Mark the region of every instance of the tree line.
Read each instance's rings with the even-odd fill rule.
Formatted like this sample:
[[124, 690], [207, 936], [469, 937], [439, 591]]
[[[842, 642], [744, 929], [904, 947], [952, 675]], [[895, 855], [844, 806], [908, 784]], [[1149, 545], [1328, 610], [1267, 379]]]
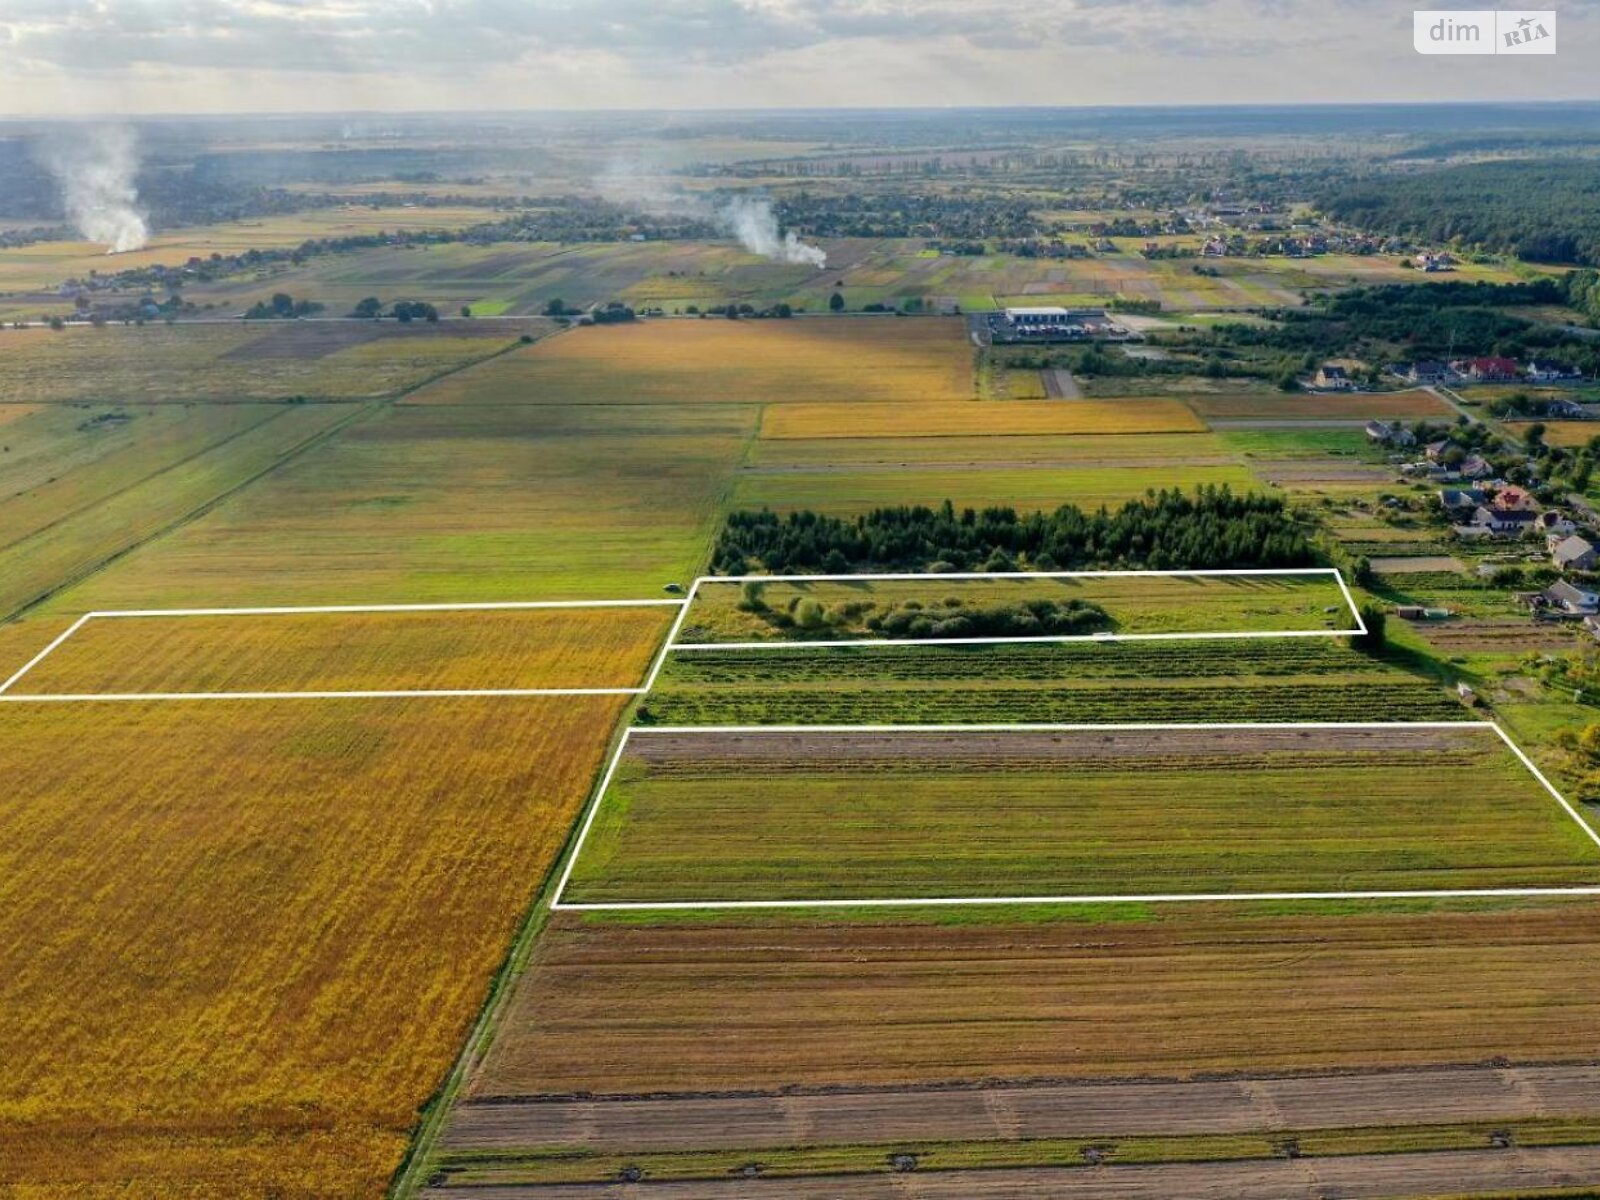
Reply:
[[807, 571], [840, 574], [883, 568], [946, 571], [1112, 567], [1155, 569], [1281, 568], [1314, 565], [1319, 559], [1309, 538], [1278, 497], [1208, 486], [1187, 494], [1178, 489], [1153, 491], [1116, 509], [1087, 512], [1072, 505], [1024, 514], [1011, 507], [957, 510], [949, 499], [938, 506], [885, 507], [849, 519], [802, 510], [780, 515], [765, 509], [730, 513], [714, 549], [713, 569], [722, 574]]

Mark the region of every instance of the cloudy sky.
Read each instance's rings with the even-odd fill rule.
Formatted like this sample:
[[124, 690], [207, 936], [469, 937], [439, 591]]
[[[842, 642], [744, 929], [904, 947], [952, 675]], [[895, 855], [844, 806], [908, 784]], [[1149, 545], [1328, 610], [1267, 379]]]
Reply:
[[746, 0], [0, 0], [0, 113], [43, 113], [714, 107], [1126, 104], [1600, 98], [1600, 0], [1569, 0], [1558, 9], [1560, 52], [1554, 57], [1421, 57], [1411, 48], [1411, 9], [1379, 0]]

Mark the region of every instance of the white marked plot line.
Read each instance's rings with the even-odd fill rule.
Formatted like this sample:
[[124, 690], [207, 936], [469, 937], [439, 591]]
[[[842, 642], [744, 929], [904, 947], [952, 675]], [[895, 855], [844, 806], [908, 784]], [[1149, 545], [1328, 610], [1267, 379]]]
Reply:
[[4, 694], [15, 684], [66, 641], [95, 614], [87, 613], [80, 617], [12, 675], [0, 685], [0, 694]]
[[[101, 610], [85, 613], [0, 686], [0, 702], [23, 703], [104, 702], [376, 698], [405, 698], [638, 696], [648, 691], [652, 679], [637, 687], [485, 688], [186, 692], [92, 693], [9, 693], [9, 689], [91, 620], [212, 617], [254, 617], [380, 613], [423, 613], [611, 609], [673, 606], [679, 609], [673, 630], [680, 626], [690, 598], [561, 601], [515, 601], [440, 603]], [[655, 666], [671, 639], [670, 633]]]
[[1232, 731], [1251, 730], [1492, 730], [1600, 850], [1600, 837], [1495, 721], [1337, 722], [1037, 723], [706, 726], [635, 726], [626, 730], [597, 790], [549, 907], [554, 911], [586, 912], [715, 911], [779, 909], [894, 908], [962, 906], [1215, 903], [1228, 902], [1475, 899], [1600, 896], [1600, 885], [1478, 887], [1474, 888], [1203, 893], [1126, 893], [1095, 895], [1048, 895], [831, 899], [566, 902], [564, 897], [573, 871], [631, 737], [704, 734], [909, 733]]

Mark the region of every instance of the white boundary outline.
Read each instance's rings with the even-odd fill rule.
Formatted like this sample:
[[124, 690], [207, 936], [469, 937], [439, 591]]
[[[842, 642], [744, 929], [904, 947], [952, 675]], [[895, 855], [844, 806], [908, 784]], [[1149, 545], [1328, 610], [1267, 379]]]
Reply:
[[[671, 599], [398, 604], [115, 610], [86, 612], [0, 685], [0, 702], [122, 702], [190, 700], [259, 700], [365, 698], [571, 696], [642, 695], [648, 691], [680, 625], [689, 601], [687, 597]], [[642, 685], [629, 688], [571, 688], [424, 689], [111, 693], [27, 693], [9, 694], [9, 690], [91, 620], [329, 614], [513, 611], [677, 606], [679, 612]]]
[[1057, 579], [1166, 578], [1183, 579], [1332, 576], [1356, 624], [1343, 629], [1257, 630], [1218, 632], [1136, 633], [1101, 632], [1089, 634], [1006, 637], [935, 638], [867, 638], [836, 640], [805, 640], [777, 638], [746, 642], [672, 643], [673, 652], [733, 651], [906, 646], [946, 646], [1045, 643], [1049, 644], [1319, 637], [1347, 637], [1369, 633], [1354, 599], [1337, 567], [1143, 571], [1117, 570], [1037, 572], [963, 572], [933, 573], [704, 576], [697, 578], [686, 599], [686, 611], [692, 606], [703, 584], [848, 582], [921, 581], [936, 583], [943, 581]]
[[590, 803], [577, 840], [569, 854], [550, 906], [553, 911], [583, 912], [708, 911], [781, 909], [896, 908], [966, 905], [1075, 905], [1132, 903], [1198, 903], [1202, 902], [1427, 899], [1560, 896], [1600, 896], [1600, 884], [1577, 886], [1434, 889], [1204, 893], [1132, 893], [1128, 894], [836, 899], [566, 902], [563, 898], [587, 838], [632, 736], [735, 733], [739, 734], [944, 733], [1028, 732], [1193, 731], [1262, 729], [1295, 730], [1491, 729], [1599, 850], [1600, 834], [1583, 818], [1496, 721], [1451, 721], [1447, 722], [1263, 722], [1071, 724], [1032, 723], [1016, 724], [798, 725], [728, 726], [633, 726], [626, 730]]

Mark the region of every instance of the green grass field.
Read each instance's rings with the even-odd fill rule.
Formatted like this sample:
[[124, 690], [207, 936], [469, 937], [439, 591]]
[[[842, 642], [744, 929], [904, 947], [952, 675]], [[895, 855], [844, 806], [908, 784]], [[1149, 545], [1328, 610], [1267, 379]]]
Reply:
[[808, 724], [1213, 721], [1440, 721], [1469, 715], [1443, 687], [1351, 649], [1340, 638], [1269, 641], [1232, 641], [844, 648], [800, 651], [734, 650], [671, 654], [639, 719], [660, 724]]
[[890, 734], [871, 732], [799, 734], [669, 733], [633, 737], [580, 853], [565, 898], [572, 902], [890, 898], [1197, 893], [1577, 885], [1600, 879], [1600, 850], [1487, 728], [1465, 726], [1458, 730], [1329, 731], [1281, 730]]
[[[1096, 577], [1033, 579], [923, 579], [800, 583], [781, 581], [760, 584], [759, 609], [752, 609], [741, 584], [708, 582], [701, 586], [680, 633], [679, 641], [822, 640], [883, 637], [865, 623], [895, 611], [942, 612], [1009, 607], [1040, 600], [1068, 604], [1074, 601], [1100, 606], [1109, 619], [1103, 630], [1125, 634], [1354, 629], [1354, 616], [1336, 581], [1329, 575], [1230, 577], [1182, 576], [1134, 578]], [[802, 599], [823, 605], [822, 624], [810, 630], [785, 626], [773, 617], [791, 613]]]

